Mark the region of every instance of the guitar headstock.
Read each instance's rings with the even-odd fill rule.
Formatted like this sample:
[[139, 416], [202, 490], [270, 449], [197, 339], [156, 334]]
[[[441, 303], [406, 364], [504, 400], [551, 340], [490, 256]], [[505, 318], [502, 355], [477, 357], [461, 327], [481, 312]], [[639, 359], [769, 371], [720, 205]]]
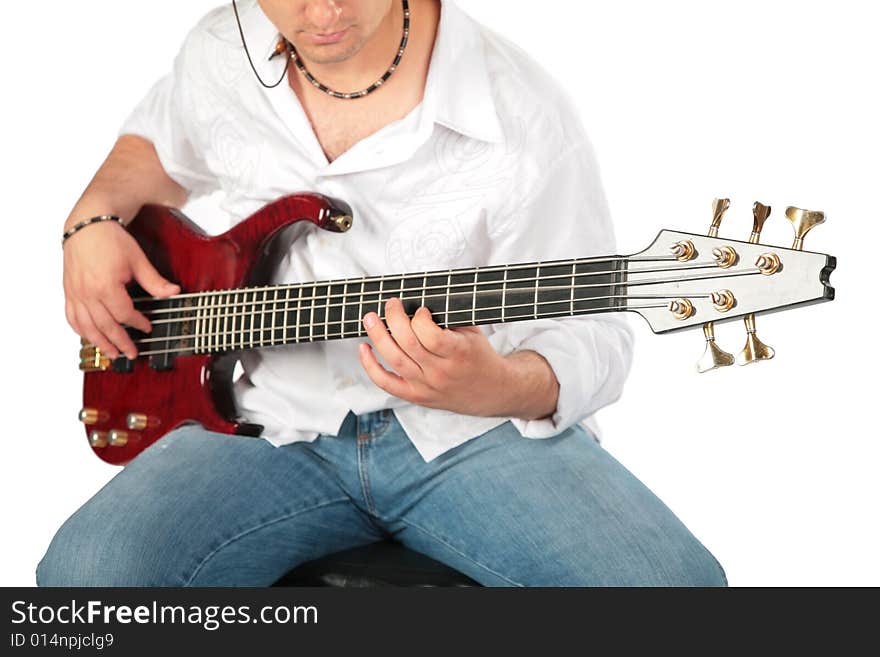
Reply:
[[[663, 229], [647, 249], [630, 257], [626, 276], [627, 310], [635, 311], [644, 317], [654, 332], [659, 333], [703, 325], [708, 322], [721, 322], [752, 314], [786, 310], [796, 306], [832, 300], [835, 293], [828, 281], [836, 263], [835, 258], [825, 254]], [[790, 209], [790, 215], [817, 223], [817, 214]], [[802, 243], [803, 234], [797, 239]]]

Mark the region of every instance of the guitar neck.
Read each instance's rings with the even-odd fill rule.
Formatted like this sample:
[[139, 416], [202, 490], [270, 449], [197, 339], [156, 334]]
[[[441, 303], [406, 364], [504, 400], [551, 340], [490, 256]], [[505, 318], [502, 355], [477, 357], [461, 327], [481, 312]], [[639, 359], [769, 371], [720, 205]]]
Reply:
[[143, 354], [206, 354], [366, 336], [361, 319], [372, 310], [384, 319], [384, 303], [393, 296], [401, 299], [408, 315], [412, 316], [421, 305], [429, 308], [436, 323], [443, 327], [468, 326], [625, 310], [627, 300], [626, 275], [629, 258], [610, 256], [598, 258], [563, 260], [337, 280], [214, 291], [180, 295], [171, 299], [148, 299], [148, 311], [155, 319], [149, 347]]

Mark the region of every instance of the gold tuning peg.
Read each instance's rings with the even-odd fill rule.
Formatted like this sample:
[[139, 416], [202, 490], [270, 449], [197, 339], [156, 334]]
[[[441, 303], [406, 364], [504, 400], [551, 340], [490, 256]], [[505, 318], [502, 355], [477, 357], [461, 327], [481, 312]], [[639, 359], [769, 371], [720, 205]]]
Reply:
[[755, 333], [754, 314], [748, 314], [744, 320], [747, 332], [747, 337], [746, 344], [743, 350], [739, 355], [738, 362], [741, 366], [764, 360], [772, 359], [776, 352], [770, 347], [759, 340]]
[[764, 223], [771, 213], [771, 207], [758, 202], [753, 203], [753, 225], [752, 232], [748, 241], [751, 243], [758, 243], [760, 238]]
[[[714, 322], [708, 322], [703, 325], [703, 329], [706, 345], [704, 353], [697, 364], [698, 372], [703, 373], [734, 364], [734, 356], [718, 347], [715, 341]], [[713, 217], [708, 233], [708, 237], [717, 237], [721, 222], [730, 205], [730, 200], [726, 198], [715, 198], [712, 203]]]
[[786, 216], [792, 224], [795, 232], [795, 239], [792, 248], [798, 250], [802, 250], [804, 237], [815, 226], [825, 222], [825, 213], [818, 211], [811, 211], [789, 206], [786, 210]]
[[730, 200], [726, 198], [721, 199], [717, 198], [713, 200], [713, 219], [710, 228], [708, 232], [708, 236], [717, 238], [721, 222], [730, 205]]
[[697, 368], [698, 372], [703, 373], [722, 367], [733, 365], [734, 357], [717, 346], [714, 333], [714, 326], [711, 321], [703, 325], [703, 330], [706, 341], [706, 347], [703, 355], [697, 363]]
[[[744, 319], [747, 335], [746, 345], [736, 358], [739, 365], [745, 365], [774, 358], [775, 350], [759, 340], [756, 334], [755, 315], [750, 313]], [[771, 213], [771, 207], [755, 202], [753, 206], [753, 228], [748, 240], [751, 244], [758, 244], [764, 223]]]

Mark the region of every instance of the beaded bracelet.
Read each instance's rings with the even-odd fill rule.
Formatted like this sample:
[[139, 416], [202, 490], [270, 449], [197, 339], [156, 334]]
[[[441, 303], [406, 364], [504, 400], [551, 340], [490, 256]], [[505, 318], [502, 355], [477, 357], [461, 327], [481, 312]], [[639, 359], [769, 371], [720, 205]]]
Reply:
[[70, 229], [63, 234], [62, 241], [62, 247], [67, 240], [75, 233], [87, 226], [96, 223], [107, 221], [115, 221], [124, 226], [122, 217], [114, 215], [101, 215], [83, 221], [76, 224]]

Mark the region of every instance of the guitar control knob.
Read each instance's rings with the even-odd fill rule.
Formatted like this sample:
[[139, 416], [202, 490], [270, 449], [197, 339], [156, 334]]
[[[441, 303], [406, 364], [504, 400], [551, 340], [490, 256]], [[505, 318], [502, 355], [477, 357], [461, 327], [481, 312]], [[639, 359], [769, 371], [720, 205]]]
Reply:
[[92, 408], [84, 408], [80, 410], [78, 417], [80, 422], [86, 425], [92, 425], [97, 423], [99, 419], [99, 410]]
[[109, 442], [109, 436], [107, 432], [101, 431], [92, 431], [89, 435], [89, 442], [92, 447], [97, 448], [103, 448], [107, 446]]
[[109, 442], [110, 446], [121, 447], [127, 444], [129, 436], [128, 432], [121, 430], [115, 429], [110, 431], [108, 435]]
[[145, 429], [148, 425], [149, 419], [147, 415], [142, 413], [131, 413], [127, 415], [126, 422], [128, 429], [139, 431]]

